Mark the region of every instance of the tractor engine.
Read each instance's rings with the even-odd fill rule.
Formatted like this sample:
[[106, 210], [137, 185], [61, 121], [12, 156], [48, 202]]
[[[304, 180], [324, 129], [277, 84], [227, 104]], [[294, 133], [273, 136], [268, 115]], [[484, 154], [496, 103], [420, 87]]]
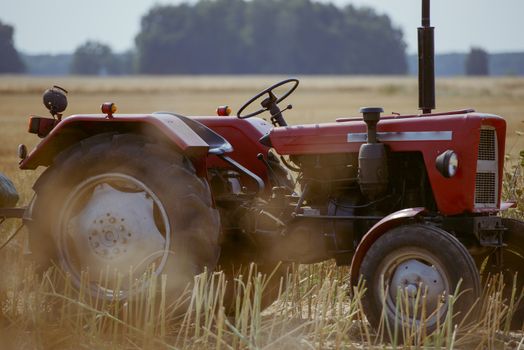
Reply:
[[299, 180], [303, 200], [301, 210], [304, 220], [311, 219], [298, 226], [296, 233], [309, 232], [324, 243], [314, 242], [317, 253], [321, 248], [325, 249], [323, 254], [336, 258], [338, 263], [350, 263], [351, 256], [363, 236], [378, 220], [392, 212], [405, 208], [420, 207], [435, 209], [435, 203], [422, 156], [419, 152], [389, 152], [387, 158], [377, 161], [373, 159], [370, 163], [378, 164], [390, 176], [378, 182], [365, 181], [370, 178], [364, 176], [366, 169], [362, 172], [362, 163], [369, 165], [360, 159], [361, 165], [359, 169], [359, 153], [353, 153], [291, 156], [292, 161], [302, 169]]

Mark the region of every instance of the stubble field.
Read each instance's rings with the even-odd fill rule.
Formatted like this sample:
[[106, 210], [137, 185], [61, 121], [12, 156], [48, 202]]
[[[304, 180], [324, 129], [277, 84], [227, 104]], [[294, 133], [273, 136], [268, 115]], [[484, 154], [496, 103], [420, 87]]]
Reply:
[[[119, 108], [119, 113], [147, 113], [161, 110], [172, 111], [186, 115], [213, 115], [217, 106], [228, 104], [235, 111], [242, 103], [260, 90], [284, 78], [276, 76], [245, 76], [239, 77], [219, 76], [141, 77], [100, 78], [0, 76], [0, 169], [16, 180], [21, 176], [17, 169], [16, 148], [19, 143], [25, 143], [29, 149], [39, 141], [37, 137], [26, 132], [28, 115], [49, 115], [42, 103], [42, 91], [55, 84], [63, 87], [69, 91], [69, 106], [64, 115], [84, 113], [99, 113], [100, 104], [107, 101], [115, 102]], [[284, 112], [289, 124], [302, 124], [334, 121], [337, 117], [356, 116], [361, 106], [382, 106], [387, 113], [413, 114], [418, 112], [417, 82], [415, 78], [401, 77], [327, 77], [303, 77], [297, 91], [286, 102], [293, 103], [293, 110]], [[437, 84], [437, 112], [469, 108], [479, 111], [503, 116], [508, 124], [506, 152], [515, 155], [524, 147], [524, 139], [519, 137], [518, 130], [524, 130], [524, 78], [450, 78], [440, 80]], [[19, 183], [21, 188], [28, 187], [26, 183]]]
[[[208, 310], [205, 321], [184, 320], [181, 325], [164, 313], [141, 314], [132, 320], [123, 320], [109, 311], [99, 312], [83, 301], [72, 290], [58, 291], [53, 287], [67, 283], [56, 273], [45, 281], [36, 280], [23, 257], [26, 233], [22, 232], [0, 255], [0, 349], [42, 348], [49, 349], [83, 348], [96, 349], [171, 348], [333, 348], [384, 347], [383, 338], [375, 336], [363, 320], [357, 296], [352, 298], [343, 291], [347, 283], [346, 269], [324, 264], [299, 269], [292, 277], [294, 288], [282, 297], [279, 306], [264, 314], [246, 311], [245, 325], [226, 318], [210, 304], [204, 304]], [[43, 169], [27, 172], [18, 170], [17, 145], [24, 142], [31, 150], [39, 141], [38, 136], [26, 133], [28, 115], [48, 115], [40, 97], [45, 89], [55, 84], [69, 90], [69, 107], [65, 114], [98, 113], [101, 103], [108, 101], [117, 103], [120, 113], [146, 113], [163, 110], [188, 115], [213, 115], [217, 105], [230, 105], [234, 112], [243, 102], [262, 89], [284, 78], [275, 76], [211, 77], [204, 76], [91, 78], [69, 77], [39, 78], [15, 76], [0, 76], [0, 170], [14, 181], [21, 195], [20, 205], [27, 205], [32, 195], [31, 185]], [[293, 109], [284, 113], [289, 125], [334, 121], [337, 117], [357, 116], [361, 106], [382, 106], [387, 113], [417, 114], [417, 83], [415, 79], [403, 77], [304, 77], [297, 91], [286, 102], [293, 103]], [[470, 108], [503, 116], [508, 124], [506, 148], [509, 163], [517, 160], [519, 152], [524, 149], [524, 106], [524, 78], [456, 78], [439, 80], [437, 87], [437, 111]], [[521, 335], [504, 332], [504, 304], [495, 298], [485, 306], [488, 317], [482, 325], [472, 329], [444, 329], [433, 339], [413, 332], [411, 344], [466, 348], [524, 347]], [[15, 228], [16, 222], [9, 222], [0, 229], [0, 245]], [[43, 309], [60, 308], [61, 316], [49, 317]], [[202, 300], [211, 300], [214, 296], [206, 294]]]

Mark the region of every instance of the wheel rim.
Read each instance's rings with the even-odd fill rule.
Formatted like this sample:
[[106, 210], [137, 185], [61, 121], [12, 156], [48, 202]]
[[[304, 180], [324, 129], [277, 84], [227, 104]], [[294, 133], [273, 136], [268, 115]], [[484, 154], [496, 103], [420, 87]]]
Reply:
[[156, 194], [143, 183], [132, 176], [118, 173], [108, 173], [89, 178], [75, 187], [65, 202], [59, 218], [58, 234], [59, 258], [61, 266], [71, 275], [72, 282], [78, 287], [82, 285], [82, 271], [88, 271], [89, 280], [87, 287], [92, 294], [108, 298], [126, 298], [132, 293], [138, 292], [148, 285], [150, 274], [158, 275], [163, 271], [170, 251], [170, 225], [165, 209]]
[[[450, 282], [444, 266], [437, 257], [426, 251], [415, 247], [411, 247], [390, 253], [383, 261], [379, 268], [379, 276], [384, 276], [384, 285], [378, 284], [381, 289], [379, 295], [383, 295], [385, 310], [389, 319], [397, 319], [399, 323], [419, 326], [423, 322], [428, 327], [434, 326], [438, 319], [442, 321], [448, 309], [448, 297], [450, 293]], [[381, 292], [385, 286], [385, 293]], [[397, 305], [399, 300], [402, 305]]]

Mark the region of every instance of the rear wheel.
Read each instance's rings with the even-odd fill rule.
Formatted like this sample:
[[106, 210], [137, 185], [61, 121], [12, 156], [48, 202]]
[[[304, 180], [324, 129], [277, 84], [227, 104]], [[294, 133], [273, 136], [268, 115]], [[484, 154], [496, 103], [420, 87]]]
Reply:
[[460, 294], [453, 305], [453, 312], [457, 320], [464, 317], [469, 311], [481, 293], [478, 271], [472, 258], [463, 245], [454, 237], [442, 230], [428, 225], [417, 224], [397, 227], [383, 235], [374, 243], [366, 254], [359, 271], [366, 283], [366, 292], [362, 303], [367, 317], [372, 326], [378, 327], [383, 317], [391, 331], [398, 328], [400, 333], [403, 327], [425, 328], [428, 333], [436, 329], [437, 325], [442, 323], [451, 307], [448, 296], [453, 295], [460, 284]]
[[[152, 275], [168, 274], [167, 293], [169, 298], [177, 298], [194, 276], [206, 268], [215, 269], [219, 251], [218, 240], [219, 220], [217, 211], [211, 206], [210, 192], [206, 182], [196, 176], [190, 162], [172, 149], [150, 142], [142, 136], [127, 134], [120, 135], [105, 134], [89, 138], [62, 153], [35, 184], [36, 199], [33, 209], [33, 222], [30, 228], [30, 243], [33, 254], [42, 267], [54, 261], [69, 274], [72, 282], [78, 289], [82, 284], [91, 295], [109, 298], [117, 297], [121, 299], [147, 287]], [[88, 271], [88, 282], [81, 274]]]

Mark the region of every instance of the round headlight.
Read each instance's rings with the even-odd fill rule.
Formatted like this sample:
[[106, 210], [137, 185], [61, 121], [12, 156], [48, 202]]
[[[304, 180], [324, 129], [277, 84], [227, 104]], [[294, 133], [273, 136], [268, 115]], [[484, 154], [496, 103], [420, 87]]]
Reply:
[[455, 152], [451, 150], [447, 150], [436, 158], [436, 165], [437, 169], [444, 177], [449, 178], [455, 176], [457, 172], [459, 163], [458, 157]]

